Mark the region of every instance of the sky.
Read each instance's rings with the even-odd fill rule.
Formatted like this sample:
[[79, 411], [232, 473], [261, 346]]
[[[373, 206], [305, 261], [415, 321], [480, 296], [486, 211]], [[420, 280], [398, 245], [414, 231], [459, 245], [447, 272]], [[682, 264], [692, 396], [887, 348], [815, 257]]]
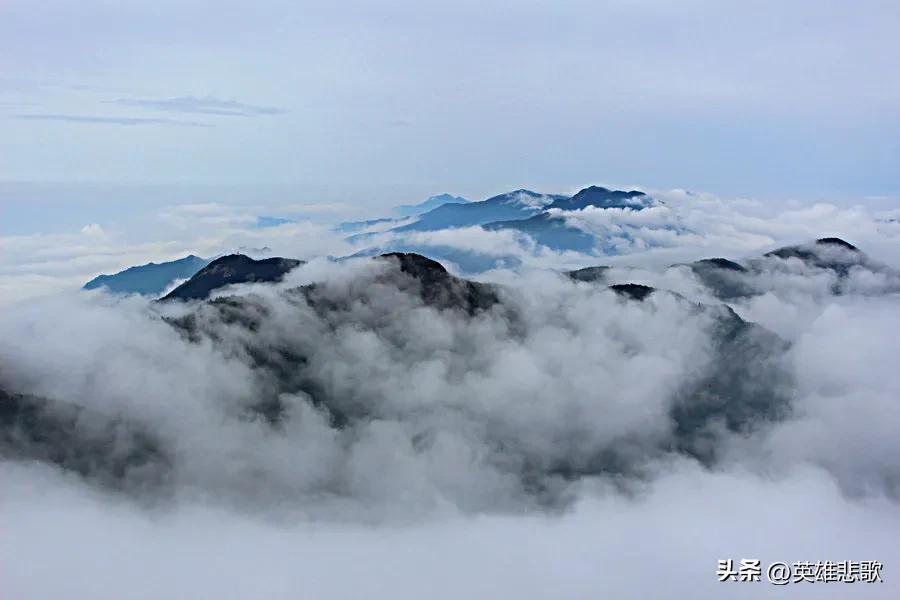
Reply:
[[[60, 419], [66, 435], [104, 449], [94, 479], [40, 461], [0, 459], [0, 596], [22, 598], [522, 598], [773, 597], [771, 585], [716, 582], [716, 560], [883, 561], [881, 584], [795, 584], [782, 595], [798, 598], [897, 598], [900, 516], [900, 372], [896, 367], [896, 334], [900, 325], [900, 4], [895, 0], [680, 0], [506, 0], [309, 2], [294, 0], [0, 0], [0, 393], [48, 399], [35, 418]], [[336, 223], [392, 215], [393, 208], [445, 192], [475, 200], [522, 188], [570, 194], [590, 184], [647, 191], [652, 201], [642, 210], [591, 207], [558, 215], [599, 242], [592, 252], [555, 251], [513, 231], [478, 227], [399, 233], [383, 222], [350, 237]], [[208, 258], [235, 252], [304, 259], [281, 283], [227, 286], [231, 301], [174, 304], [80, 288], [97, 275], [192, 254]], [[430, 306], [388, 260], [329, 260], [408, 243], [495, 258], [492, 269], [473, 274], [442, 257], [448, 271], [491, 286], [499, 303], [476, 314]], [[684, 263], [713, 256], [740, 261], [753, 294], [724, 302]], [[825, 246], [847, 271], [763, 256], [774, 248], [838, 236], [866, 254]], [[735, 396], [741, 404], [761, 389], [783, 413], [732, 433], [715, 419]], [[716, 456], [705, 465], [678, 451], [677, 407], [709, 401], [713, 416], [689, 443]], [[741, 373], [720, 407], [700, 384], [734, 367]], [[738, 354], [721, 351], [736, 315], [754, 324]], [[31, 451], [9, 424], [13, 403], [0, 427], [0, 452]], [[607, 283], [650, 285], [659, 291], [632, 303], [606, 288]], [[603, 264], [609, 267], [601, 283], [574, 282], [559, 271]], [[115, 476], [115, 462], [143, 452], [149, 461]], [[259, 416], [269, 399], [284, 409], [276, 424]], [[113, 490], [102, 485], [106, 462], [113, 466]], [[595, 467], [621, 458], [622, 473]]]
[[[316, 202], [337, 197], [356, 206], [400, 204], [445, 191], [477, 198], [525, 186], [559, 192], [591, 183], [686, 189], [783, 201], [896, 198], [900, 193], [900, 37], [900, 5], [890, 1], [725, 2], [701, 0], [674, 3], [657, 0], [623, 1], [499, 2], [495, 0], [344, 2], [161, 0], [123, 3], [111, 0], [4, 0], [0, 5], [0, 183], [0, 202], [25, 201], [8, 186], [62, 184], [66, 194], [95, 194], [77, 183], [119, 187], [116, 201], [130, 202], [166, 185], [189, 195], [200, 187], [284, 185], [295, 201]], [[54, 200], [54, 194], [32, 187], [26, 200]]]
[[[765, 236], [746, 243], [746, 222], [716, 248], [700, 248], [696, 258], [713, 251], [741, 257], [826, 234], [841, 234], [871, 245], [883, 239], [872, 232], [895, 222], [900, 190], [900, 8], [896, 2], [721, 2], [693, 0], [676, 4], [656, 0], [589, 2], [370, 2], [209, 1], [1, 0], [0, 5], [0, 287], [9, 301], [75, 287], [99, 274], [194, 253], [210, 256], [244, 247], [273, 247], [299, 258], [356, 252], [320, 228], [285, 248], [286, 231], [245, 231], [262, 215], [326, 224], [389, 216], [393, 207], [447, 192], [476, 200], [521, 188], [568, 194], [593, 184], [673, 196], [688, 213], [683, 190], [738, 202], [724, 211], [730, 215], [758, 203], [767, 209]], [[779, 217], [822, 203], [843, 208], [811, 226], [779, 227]]]

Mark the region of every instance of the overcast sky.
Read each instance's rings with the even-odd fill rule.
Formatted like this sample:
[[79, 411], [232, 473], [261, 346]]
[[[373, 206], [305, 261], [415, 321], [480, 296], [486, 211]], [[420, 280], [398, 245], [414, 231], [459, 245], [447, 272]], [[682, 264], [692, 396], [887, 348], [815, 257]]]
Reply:
[[525, 186], [559, 189], [596, 182], [777, 198], [826, 199], [900, 195], [900, 4], [893, 0], [757, 2], [631, 0], [557, 2], [469, 0], [441, 3], [404, 0], [334, 2], [205, 0], [132, 1], [4, 0], [0, 6], [0, 181], [247, 184], [278, 183], [380, 191], [396, 186], [479, 195]]

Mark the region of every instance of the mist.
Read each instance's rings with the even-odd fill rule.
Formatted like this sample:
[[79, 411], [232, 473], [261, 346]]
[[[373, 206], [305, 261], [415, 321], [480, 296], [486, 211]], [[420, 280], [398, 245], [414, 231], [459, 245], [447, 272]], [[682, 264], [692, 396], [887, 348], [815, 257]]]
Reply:
[[[830, 245], [816, 251], [838, 271], [791, 258], [747, 256], [739, 284], [752, 292], [726, 300], [691, 268], [615, 265], [598, 282], [576, 281], [554, 270], [494, 271], [471, 283], [424, 263], [393, 259], [311, 260], [277, 284], [248, 284], [221, 289], [211, 301], [168, 303], [84, 291], [11, 306], [0, 315], [0, 381], [5, 392], [52, 400], [38, 414], [67, 426], [73, 443], [55, 466], [30, 449], [2, 463], [5, 584], [14, 596], [170, 597], [415, 597], [639, 597], [668, 595], [770, 597], [769, 583], [718, 583], [714, 572], [718, 558], [777, 560], [877, 560], [884, 563], [884, 584], [854, 584], [854, 597], [894, 597], [900, 507], [899, 418], [895, 331], [900, 330], [897, 274], [886, 262]], [[784, 590], [793, 597], [847, 597], [845, 584], [798, 584]], [[608, 287], [629, 282], [658, 290], [639, 301]], [[108, 449], [102, 460], [77, 454], [81, 444]]]

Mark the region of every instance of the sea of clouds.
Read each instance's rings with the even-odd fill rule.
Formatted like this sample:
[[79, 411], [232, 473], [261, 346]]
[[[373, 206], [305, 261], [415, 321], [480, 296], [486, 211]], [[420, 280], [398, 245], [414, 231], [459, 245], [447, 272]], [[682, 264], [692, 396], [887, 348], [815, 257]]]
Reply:
[[[100, 228], [62, 236], [3, 238], [3, 294], [22, 276], [33, 291], [5, 297], [0, 319], [0, 379], [5, 389], [84, 407], [86, 428], [103, 415], [126, 419], [159, 440], [167, 455], [164, 466], [112, 487], [45, 464], [13, 460], [0, 461], [1, 590], [11, 597], [174, 598], [460, 598], [733, 597], [894, 598], [900, 569], [900, 373], [896, 367], [900, 306], [896, 285], [873, 274], [857, 273], [840, 289], [834, 273], [797, 263], [755, 279], [759, 294], [730, 303], [736, 313], [769, 329], [789, 344], [777, 360], [784, 379], [765, 383], [791, 400], [788, 414], [737, 432], [713, 431], [716, 461], [700, 461], [672, 448], [671, 408], [687, 385], [715, 365], [716, 309], [697, 310], [696, 303], [721, 304], [688, 268], [667, 265], [710, 256], [753, 257], [783, 244], [837, 235], [893, 268], [900, 266], [900, 233], [895, 214], [817, 204], [776, 211], [756, 203], [674, 192], [659, 195], [664, 204], [641, 212], [588, 210], [566, 216], [573, 224], [618, 242], [620, 254], [605, 258], [542, 250], [511, 234], [473, 229], [425, 234], [463, 248], [521, 256], [524, 269], [489, 271], [478, 279], [499, 284], [500, 306], [473, 316], [425, 305], [415, 292], [382, 277], [390, 265], [365, 259], [336, 263], [323, 257], [355, 250], [324, 226], [302, 222], [259, 231], [208, 217], [177, 240], [134, 245]], [[240, 286], [220, 293], [239, 295], [257, 320], [251, 330], [206, 305], [162, 306], [144, 298], [66, 291], [67, 282], [89, 278], [102, 262], [193, 250], [206, 256], [227, 247], [267, 245], [278, 255], [311, 259], [280, 284]], [[876, 560], [884, 563], [882, 584], [718, 583], [714, 569], [721, 558], [773, 561]], [[608, 283], [640, 282], [668, 291], [629, 302], [600, 285], [570, 281], [553, 270], [601, 263], [613, 265]], [[292, 375], [258, 367], [267, 348], [303, 355], [303, 384], [284, 390]], [[323, 312], [288, 291], [314, 281], [328, 300], [352, 299], [339, 310]], [[246, 416], [259, 400], [276, 395], [284, 410], [277, 424]], [[353, 425], [340, 428], [309, 392], [311, 385], [333, 400]], [[193, 314], [200, 335], [189, 337], [171, 321]], [[625, 468], [597, 469], [595, 459], [611, 452]]]

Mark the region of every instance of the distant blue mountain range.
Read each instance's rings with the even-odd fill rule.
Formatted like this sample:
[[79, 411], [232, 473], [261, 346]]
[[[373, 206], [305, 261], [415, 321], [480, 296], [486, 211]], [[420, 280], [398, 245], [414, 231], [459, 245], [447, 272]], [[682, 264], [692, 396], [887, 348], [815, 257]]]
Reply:
[[[486, 230], [514, 230], [529, 235], [539, 244], [557, 250], [567, 250], [587, 253], [596, 247], [596, 241], [591, 234], [566, 224], [565, 218], [554, 213], [543, 211], [529, 218], [489, 223], [483, 226]], [[595, 185], [579, 191], [575, 196], [559, 198], [545, 208], [566, 211], [582, 210], [589, 207], [605, 209], [614, 208], [624, 208], [641, 209], [647, 206], [648, 199], [644, 193], [637, 191], [613, 191]]]
[[256, 227], [261, 229], [264, 228], [276, 227], [281, 225], [295, 223], [295, 220], [280, 217], [268, 216], [257, 216]]
[[424, 214], [414, 223], [396, 228], [392, 231], [398, 232], [409, 231], [435, 231], [448, 228], [463, 227], [482, 225], [497, 221], [513, 220], [528, 218], [538, 213], [547, 206], [558, 200], [566, 198], [565, 196], [539, 194], [528, 190], [516, 190], [480, 201], [462, 204], [444, 204]]
[[337, 231], [345, 233], [353, 233], [361, 231], [377, 225], [385, 223], [398, 222], [400, 219], [388, 218], [378, 218], [369, 220], [348, 222], [340, 223], [336, 228]]
[[[500, 267], [516, 267], [521, 261], [513, 255], [499, 256], [444, 244], [413, 243], [407, 234], [439, 231], [444, 229], [479, 226], [488, 231], [512, 230], [529, 237], [537, 244], [557, 251], [594, 252], [616, 252], [603, 241], [567, 223], [566, 212], [583, 210], [587, 208], [641, 210], [656, 203], [643, 192], [613, 190], [591, 185], [572, 196], [538, 193], [530, 190], [520, 189], [475, 202], [447, 194], [433, 196], [418, 205], [405, 205], [395, 209], [403, 218], [386, 217], [364, 221], [342, 223], [335, 228], [337, 232], [350, 235], [345, 239], [359, 246], [382, 235], [366, 231], [375, 226], [389, 234], [390, 241], [361, 249], [354, 255], [367, 256], [393, 252], [413, 252], [454, 263], [464, 271], [473, 273]], [[85, 289], [104, 287], [115, 293], [135, 293], [158, 296], [176, 280], [190, 278], [213, 260], [189, 256], [176, 261], [134, 267], [113, 275], [102, 275], [85, 284]], [[257, 227], [277, 226], [290, 221], [276, 217], [258, 217]], [[262, 250], [251, 252], [240, 250], [244, 254], [265, 254]]]
[[[559, 251], [572, 251], [589, 253], [603, 245], [589, 233], [566, 223], [565, 212], [583, 210], [590, 207], [602, 209], [627, 209], [642, 210], [655, 202], [643, 192], [612, 190], [597, 186], [590, 186], [571, 196], [552, 194], [542, 194], [529, 190], [522, 189], [491, 197], [479, 202], [444, 204], [419, 216], [415, 221], [387, 230], [395, 236], [394, 240], [384, 246], [366, 249], [360, 253], [373, 254], [394, 251], [417, 252], [456, 263], [461, 268], [471, 267], [474, 272], [496, 267], [497, 261], [508, 266], [513, 259], [509, 256], [494, 257], [444, 246], [427, 246], [411, 244], [403, 234], [438, 231], [453, 228], [479, 226], [488, 231], [512, 230], [528, 236], [538, 244]], [[347, 238], [351, 242], [360, 243], [374, 236], [365, 234]]]
[[130, 294], [138, 294], [152, 296], [158, 296], [177, 280], [188, 279], [207, 265], [211, 261], [194, 255], [190, 255], [178, 260], [160, 263], [150, 263], [143, 265], [131, 267], [123, 271], [110, 275], [101, 275], [86, 283], [82, 288], [86, 290], [104, 288], [113, 293]]
[[507, 230], [514, 230], [529, 236], [538, 244], [557, 250], [568, 250], [586, 253], [591, 251], [595, 245], [595, 240], [592, 235], [580, 229], [567, 225], [564, 218], [547, 212], [542, 212], [534, 216], [526, 219], [494, 222], [483, 225], [484, 229], [492, 231]]
[[389, 223], [399, 223], [407, 221], [410, 217], [415, 217], [434, 210], [446, 204], [464, 204], [470, 202], [464, 198], [447, 194], [440, 194], [428, 198], [424, 201], [415, 205], [402, 205], [394, 208], [394, 212], [398, 214], [398, 217], [389, 217], [358, 221], [340, 223], [336, 228], [337, 232], [357, 234], [362, 232], [362, 237], [366, 235], [365, 230], [378, 225]]
[[643, 192], [634, 190], [630, 191], [618, 191], [596, 186], [590, 186], [581, 190], [573, 196], [561, 198], [548, 207], [563, 210], [582, 210], [589, 207], [594, 207], [603, 209], [616, 208], [628, 208], [639, 209], [647, 207], [650, 198]]
[[465, 198], [444, 193], [439, 195], [432, 196], [420, 203], [415, 205], [402, 205], [395, 208], [395, 212], [401, 217], [417, 216], [423, 214], [446, 204], [465, 204], [470, 202]]

